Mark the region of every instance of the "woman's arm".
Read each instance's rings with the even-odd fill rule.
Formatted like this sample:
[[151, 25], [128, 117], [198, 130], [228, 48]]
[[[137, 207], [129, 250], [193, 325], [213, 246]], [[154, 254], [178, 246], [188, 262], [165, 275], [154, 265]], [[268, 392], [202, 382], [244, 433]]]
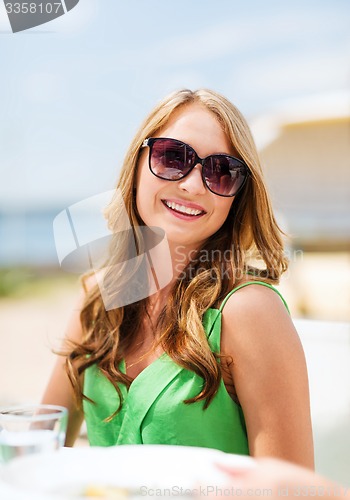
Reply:
[[314, 466], [313, 444], [307, 371], [305, 359], [301, 343], [290, 317], [280, 297], [271, 289], [258, 285], [250, 285], [235, 292], [229, 299], [223, 310], [223, 318], [221, 343], [222, 353], [232, 357], [233, 361], [230, 366], [230, 370], [238, 397], [244, 413], [247, 427], [250, 455], [257, 457], [268, 456], [281, 458], [310, 468]]
[[[68, 425], [66, 439], [66, 446], [72, 446], [78, 436], [81, 425], [83, 421], [83, 414], [82, 410], [78, 409], [74, 395], [73, 389], [65, 369], [65, 356], [57, 356], [57, 360], [45, 391], [42, 400], [42, 404], [52, 404], [64, 406], [68, 409], [69, 413]], [[76, 342], [81, 342], [82, 336], [82, 331], [80, 319], [80, 313], [84, 299], [86, 293], [82, 293], [68, 323], [65, 335], [66, 340], [72, 340]], [[66, 341], [63, 344], [63, 349], [67, 348]]]

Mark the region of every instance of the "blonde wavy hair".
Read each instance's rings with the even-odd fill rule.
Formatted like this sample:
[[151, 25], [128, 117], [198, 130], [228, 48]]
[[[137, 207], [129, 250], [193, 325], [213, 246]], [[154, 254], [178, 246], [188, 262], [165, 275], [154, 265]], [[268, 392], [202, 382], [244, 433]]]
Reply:
[[[115, 196], [105, 212], [112, 233], [117, 233], [125, 215], [125, 209], [131, 224], [139, 253], [144, 249], [143, 235], [140, 229], [143, 224], [136, 207], [135, 187], [138, 162], [143, 142], [146, 138], [155, 136], [164, 128], [176, 110], [195, 103], [200, 104], [214, 114], [232, 145], [236, 155], [248, 165], [250, 174], [242, 190], [235, 198], [226, 221], [220, 229], [208, 239], [200, 250], [211, 258], [190, 261], [179, 279], [175, 281], [155, 326], [155, 346], [160, 346], [179, 365], [198, 374], [203, 380], [202, 391], [195, 397], [184, 402], [189, 403], [204, 400], [204, 408], [208, 406], [218, 390], [221, 378], [220, 353], [213, 353], [209, 346], [202, 322], [203, 315], [209, 308], [218, 306], [228, 292], [248, 273], [251, 277], [274, 284], [278, 283], [281, 275], [287, 268], [287, 261], [283, 249], [282, 232], [275, 219], [265, 184], [256, 148], [249, 128], [244, 118], [236, 107], [224, 97], [212, 90], [202, 89], [195, 91], [184, 89], [170, 94], [155, 107], [139, 128], [126, 154], [117, 188], [121, 196]], [[119, 384], [130, 386], [132, 379], [120, 371], [119, 364], [132, 345], [141, 326], [142, 319], [148, 314], [147, 298], [122, 307], [106, 310], [99, 287], [96, 283], [93, 287], [86, 287], [86, 298], [81, 314], [83, 340], [81, 344], [74, 344], [67, 355], [66, 368], [79, 404], [85, 399], [81, 374], [94, 363], [114, 386], [119, 395], [120, 404], [110, 419], [120, 410], [123, 402]], [[119, 273], [117, 283], [112, 271], [114, 263], [121, 262], [127, 253], [128, 237], [112, 240], [110, 262], [104, 277], [105, 283], [113, 281], [116, 295], [130, 283], [130, 273]], [[85, 285], [89, 274], [82, 278]]]

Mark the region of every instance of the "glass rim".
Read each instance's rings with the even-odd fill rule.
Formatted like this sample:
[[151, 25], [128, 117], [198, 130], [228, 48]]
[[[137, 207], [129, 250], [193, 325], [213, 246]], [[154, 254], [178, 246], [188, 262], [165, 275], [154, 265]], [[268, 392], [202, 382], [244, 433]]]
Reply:
[[[12, 420], [23, 421], [29, 420], [38, 422], [43, 421], [50, 420], [64, 416], [68, 415], [68, 408], [59, 405], [43, 404], [25, 404], [23, 405], [17, 405], [5, 407], [0, 407], [0, 422], [3, 421], [3, 422]], [[40, 410], [46, 410], [54, 410], [50, 413], [28, 414], [29, 415], [21, 414], [16, 414], [16, 412], [22, 412]]]

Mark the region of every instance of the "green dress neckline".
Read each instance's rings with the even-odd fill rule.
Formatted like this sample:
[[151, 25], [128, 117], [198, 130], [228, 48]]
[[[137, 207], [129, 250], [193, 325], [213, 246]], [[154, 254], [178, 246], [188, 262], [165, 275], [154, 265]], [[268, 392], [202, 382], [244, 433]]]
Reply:
[[[86, 369], [84, 373], [84, 395], [88, 398], [83, 401], [84, 413], [90, 445], [97, 446], [107, 446], [129, 444], [160, 444], [205, 447], [245, 455], [250, 454], [243, 410], [230, 396], [222, 378], [215, 396], [205, 410], [203, 401], [187, 404], [183, 401], [193, 398], [199, 394], [203, 387], [203, 379], [195, 373], [178, 365], [166, 353], [162, 354], [147, 366], [133, 381], [128, 391], [125, 384], [118, 384], [124, 402], [119, 412], [111, 418], [119, 406], [120, 401], [118, 393], [113, 385], [95, 364]], [[215, 353], [220, 352], [222, 310], [227, 300], [227, 296], [219, 309], [210, 308], [205, 313], [202, 320], [210, 348]], [[120, 370], [125, 374], [125, 360], [120, 363]]]
[[[260, 281], [250, 280], [238, 286], [231, 291], [224, 299], [221, 304], [219, 308], [210, 308], [204, 313], [204, 317], [209, 314], [215, 314], [221, 318], [223, 309], [226, 303], [233, 293], [246, 286], [254, 284], [265, 286], [274, 290], [280, 297], [288, 311], [289, 312], [288, 306], [284, 298], [276, 288], [269, 284], [265, 282]], [[168, 358], [170, 362], [173, 362], [167, 353], [163, 352], [158, 358], [153, 361], [142, 370], [133, 380], [127, 392], [129, 393], [131, 389], [141, 376], [141, 384], [142, 382], [142, 375], [145, 371], [147, 377], [148, 369], [152, 369], [153, 365], [158, 362], [161, 358], [166, 357]], [[124, 357], [119, 364], [119, 368], [122, 373], [126, 375], [126, 365]], [[207, 334], [207, 338], [210, 345], [210, 337], [217, 319], [215, 317], [210, 330]], [[214, 347], [218, 350], [215, 352], [220, 352], [220, 342], [218, 346], [216, 341], [216, 345]], [[226, 392], [227, 390], [224, 384]], [[236, 404], [234, 400], [231, 400]]]

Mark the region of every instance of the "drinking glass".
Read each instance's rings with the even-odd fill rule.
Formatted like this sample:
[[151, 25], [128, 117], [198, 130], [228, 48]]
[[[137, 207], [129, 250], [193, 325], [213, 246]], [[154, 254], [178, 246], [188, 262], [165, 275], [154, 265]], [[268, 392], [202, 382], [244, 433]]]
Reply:
[[14, 458], [31, 454], [56, 450], [64, 445], [68, 418], [68, 410], [64, 407], [52, 405], [28, 405], [19, 407], [0, 408], [0, 463], [6, 463]]

